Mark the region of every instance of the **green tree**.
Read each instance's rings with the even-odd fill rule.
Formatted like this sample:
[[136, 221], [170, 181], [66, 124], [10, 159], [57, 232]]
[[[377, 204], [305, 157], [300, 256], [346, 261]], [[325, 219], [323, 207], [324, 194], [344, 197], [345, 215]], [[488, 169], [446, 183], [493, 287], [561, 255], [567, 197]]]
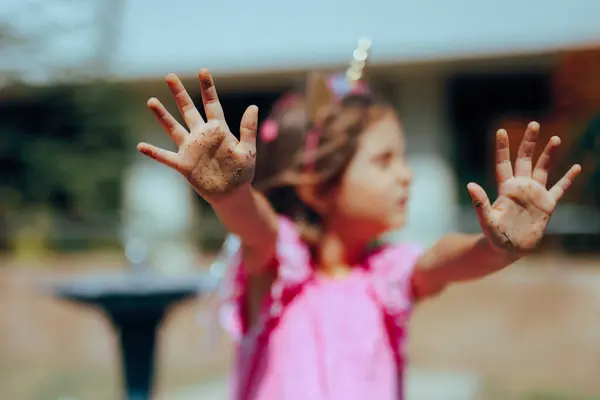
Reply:
[[[5, 216], [9, 213], [32, 213], [35, 219], [45, 216], [60, 216], [86, 231], [80, 235], [80, 242], [91, 233], [107, 229], [106, 215], [116, 215], [120, 207], [121, 191], [121, 174], [128, 161], [128, 149], [134, 147], [128, 138], [126, 125], [127, 95], [124, 88], [99, 83], [94, 85], [39, 88], [21, 88], [10, 93], [0, 104], [0, 169], [3, 175], [0, 196], [3, 200]], [[60, 240], [53, 240], [53, 246], [64, 247]]]
[[[0, 6], [0, 200], [0, 249], [9, 249], [11, 234], [24, 228], [34, 233], [62, 230], [53, 220], [53, 216], [65, 216], [80, 233], [73, 236], [83, 238], [94, 232], [102, 236], [102, 215], [117, 212], [120, 200], [120, 175], [127, 161], [128, 138], [124, 123], [128, 96], [122, 88], [104, 83], [100, 78], [108, 75], [111, 55], [118, 38], [122, 0], [110, 0], [103, 2], [72, 0], [24, 0]], [[69, 38], [90, 37], [98, 39], [74, 61], [67, 62], [55, 46], [65, 37]], [[17, 229], [11, 229], [11, 215], [20, 215]], [[65, 247], [65, 243], [57, 237], [49, 243], [55, 247]], [[37, 81], [38, 86], [23, 83]], [[31, 220], [23, 219], [26, 215], [32, 215]], [[40, 79], [46, 87], [39, 87]]]

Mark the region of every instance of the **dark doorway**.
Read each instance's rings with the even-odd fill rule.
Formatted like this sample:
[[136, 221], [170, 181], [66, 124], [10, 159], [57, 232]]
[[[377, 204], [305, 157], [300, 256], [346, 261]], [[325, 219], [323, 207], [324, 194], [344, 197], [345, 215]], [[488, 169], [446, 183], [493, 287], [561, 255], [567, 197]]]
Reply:
[[[519, 73], [501, 73], [459, 74], [449, 79], [447, 85], [448, 118], [455, 145], [454, 160], [461, 188], [471, 181], [480, 182], [490, 188], [496, 187], [494, 182], [487, 182], [491, 176], [489, 172], [490, 160], [494, 158], [493, 150], [494, 133], [498, 121], [508, 115], [519, 116], [539, 120], [549, 109], [553, 101], [550, 72]], [[462, 203], [471, 204], [466, 191], [460, 191]]]

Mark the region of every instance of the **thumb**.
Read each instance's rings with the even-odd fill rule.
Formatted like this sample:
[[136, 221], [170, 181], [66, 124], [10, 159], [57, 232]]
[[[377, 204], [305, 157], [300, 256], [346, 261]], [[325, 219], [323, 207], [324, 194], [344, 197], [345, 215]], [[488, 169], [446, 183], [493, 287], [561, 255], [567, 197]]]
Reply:
[[258, 119], [258, 106], [252, 105], [247, 108], [242, 117], [240, 129], [240, 141], [254, 148], [256, 147], [256, 138]]
[[472, 182], [467, 185], [467, 189], [471, 197], [482, 229], [489, 225], [489, 218], [491, 210], [491, 205], [487, 195], [483, 188], [477, 184]]

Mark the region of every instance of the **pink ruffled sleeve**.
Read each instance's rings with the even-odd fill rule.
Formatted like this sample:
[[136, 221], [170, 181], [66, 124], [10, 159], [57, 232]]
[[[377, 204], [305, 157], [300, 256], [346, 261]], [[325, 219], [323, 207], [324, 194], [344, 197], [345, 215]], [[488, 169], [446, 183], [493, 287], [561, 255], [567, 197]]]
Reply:
[[422, 246], [415, 244], [401, 244], [399, 245], [390, 245], [385, 247], [371, 257], [369, 262], [373, 276], [374, 286], [377, 296], [382, 303], [388, 314], [394, 317], [403, 317], [412, 307], [412, 295], [411, 280], [415, 265], [423, 252]]
[[[301, 240], [294, 223], [285, 217], [279, 217], [278, 236], [273, 267], [277, 269], [277, 277], [266, 299], [264, 300], [262, 314], [259, 318], [258, 329], [264, 328], [265, 324], [278, 318], [286, 304], [290, 301], [294, 294], [299, 288], [312, 274], [309, 249]], [[241, 248], [232, 258], [228, 268], [229, 272], [225, 278], [225, 284], [228, 289], [220, 309], [220, 320], [222, 325], [235, 339], [239, 340], [245, 335], [242, 311], [246, 292], [248, 279], [243, 267]]]
[[369, 263], [372, 276], [374, 293], [381, 305], [385, 315], [385, 320], [390, 338], [400, 370], [404, 370], [406, 339], [406, 325], [411, 313], [413, 303], [411, 281], [415, 266], [424, 249], [420, 246], [415, 244], [388, 245], [370, 257]]

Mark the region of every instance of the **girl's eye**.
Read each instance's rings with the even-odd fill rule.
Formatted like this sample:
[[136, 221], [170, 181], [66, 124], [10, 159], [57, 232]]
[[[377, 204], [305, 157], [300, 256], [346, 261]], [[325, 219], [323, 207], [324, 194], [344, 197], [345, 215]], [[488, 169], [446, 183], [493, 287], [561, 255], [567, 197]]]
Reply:
[[375, 163], [379, 166], [385, 168], [389, 167], [393, 159], [393, 153], [390, 151], [379, 155], [375, 157]]

